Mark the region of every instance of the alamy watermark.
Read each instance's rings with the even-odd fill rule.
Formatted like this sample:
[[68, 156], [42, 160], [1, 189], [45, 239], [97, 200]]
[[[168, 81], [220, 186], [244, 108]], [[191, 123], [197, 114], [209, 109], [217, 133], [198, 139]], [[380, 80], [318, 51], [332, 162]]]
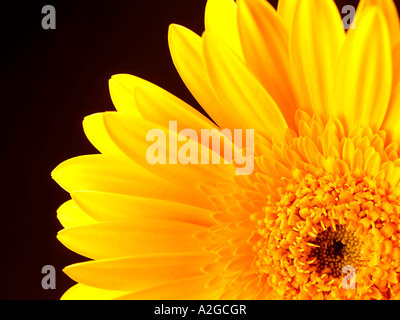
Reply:
[[41, 273], [46, 275], [42, 278], [41, 285], [44, 290], [52, 289], [56, 289], [56, 270], [54, 266], [50, 265], [46, 265], [42, 267]]
[[342, 24], [344, 29], [347, 30], [351, 28], [351, 29], [355, 29], [356, 27], [356, 23], [355, 19], [356, 13], [356, 9], [354, 6], [350, 5], [347, 5], [343, 7], [341, 13], [345, 15], [342, 20]]
[[184, 165], [191, 164], [222, 164], [220, 163], [229, 164], [235, 163], [236, 175], [250, 175], [254, 169], [254, 129], [245, 129], [245, 143], [243, 140], [244, 133], [242, 129], [234, 129], [233, 132], [229, 129], [218, 130], [216, 129], [200, 129], [200, 138], [196, 130], [188, 128], [178, 131], [177, 121], [169, 121], [168, 140], [165, 131], [157, 128], [147, 131], [146, 140], [155, 142], [147, 148], [146, 154], [146, 158], [149, 164], [153, 165], [158, 164], [175, 164], [179, 163]]
[[[56, 29], [56, 10], [54, 6], [50, 5], [46, 5], [42, 7], [41, 13], [45, 15], [42, 19], [41, 24], [43, 29], [46, 30], [52, 29]], [[346, 5], [342, 7], [341, 13], [345, 15], [342, 20], [343, 28], [347, 30], [350, 28], [354, 30], [356, 26], [355, 22], [355, 18], [356, 8], [351, 5]]]
[[341, 271], [343, 275], [344, 273], [345, 275], [342, 280], [342, 288], [347, 290], [348, 289], [356, 289], [356, 271], [353, 265], [347, 265], [345, 267], [344, 265]]
[[41, 24], [43, 29], [45, 30], [52, 29], [56, 29], [56, 11], [54, 6], [50, 5], [46, 5], [42, 7], [41, 13], [46, 15], [42, 18]]

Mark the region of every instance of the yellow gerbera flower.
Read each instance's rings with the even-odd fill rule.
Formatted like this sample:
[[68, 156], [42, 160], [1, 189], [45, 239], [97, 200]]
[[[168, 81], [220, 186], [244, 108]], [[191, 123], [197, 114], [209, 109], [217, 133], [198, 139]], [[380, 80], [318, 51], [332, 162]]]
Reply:
[[[259, 0], [209, 0], [205, 12], [205, 33], [200, 37], [182, 26], [170, 25], [169, 44], [174, 64], [189, 90], [217, 125], [177, 98], [155, 85], [130, 75], [115, 75], [110, 80], [111, 96], [117, 111], [91, 115], [84, 120], [85, 134], [101, 154], [77, 157], [60, 164], [53, 172], [54, 179], [73, 197], [59, 208], [58, 217], [65, 228], [58, 235], [60, 241], [70, 249], [93, 260], [68, 266], [64, 271], [78, 283], [64, 294], [65, 299], [163, 299], [400, 299], [400, 127], [397, 123], [400, 115], [400, 26], [397, 11], [392, 0], [362, 0], [357, 10], [355, 28], [345, 33], [340, 14], [333, 0], [280, 0], [277, 12], [267, 1]], [[203, 129], [255, 129], [254, 171], [249, 175], [236, 175], [234, 164], [150, 164], [145, 157], [150, 143], [146, 139], [148, 131], [159, 127], [169, 138], [177, 135], [167, 125], [175, 120], [180, 128]], [[169, 148], [164, 153], [176, 158], [176, 150]]]

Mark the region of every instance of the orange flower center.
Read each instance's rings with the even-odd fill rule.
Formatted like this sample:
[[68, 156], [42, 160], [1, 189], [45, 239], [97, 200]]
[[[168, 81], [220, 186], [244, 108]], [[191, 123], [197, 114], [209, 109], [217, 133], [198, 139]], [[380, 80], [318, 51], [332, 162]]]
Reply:
[[[378, 288], [380, 297], [383, 290], [388, 291], [388, 276], [392, 277], [392, 285], [397, 284], [395, 266], [399, 266], [398, 251], [399, 242], [397, 237], [392, 237], [397, 227], [392, 222], [399, 219], [394, 213], [394, 206], [387, 201], [388, 184], [383, 181], [377, 182], [367, 178], [356, 178], [350, 174], [341, 177], [325, 174], [317, 177], [299, 170], [293, 179], [286, 179], [286, 187], [279, 189], [281, 196], [278, 202], [269, 201], [268, 205], [264, 207], [265, 217], [263, 224], [258, 230], [261, 239], [258, 243], [258, 259], [256, 263], [261, 275], [266, 275], [268, 284], [283, 297], [304, 299], [331, 293], [337, 297], [356, 294], [356, 290], [343, 291], [342, 280], [347, 274], [346, 266], [353, 268], [362, 275], [357, 279], [369, 285], [359, 290], [372, 291], [371, 287]], [[386, 276], [386, 280], [378, 276]]]
[[[266, 203], [263, 208], [264, 216], [257, 221], [257, 236], [253, 246], [256, 253], [254, 265], [264, 286], [277, 298], [294, 299], [359, 298], [392, 298], [400, 295], [400, 279], [398, 275], [400, 271], [400, 190], [398, 186], [396, 157], [392, 156], [394, 145], [385, 146], [385, 134], [374, 135], [370, 129], [355, 130], [347, 136], [339, 129], [334, 131], [332, 123], [319, 130], [331, 131], [330, 140], [322, 141], [319, 137], [327, 134], [316, 134], [311, 130], [299, 130], [310, 135], [305, 139], [300, 136], [294, 138], [281, 147], [282, 155], [289, 155], [293, 161], [287, 161], [291, 173], [278, 180], [270, 170], [271, 191], [275, 185], [276, 194], [266, 195]], [[354, 270], [356, 288], [343, 285], [349, 270]], [[303, 149], [301, 143], [308, 143]], [[282, 167], [275, 167], [283, 172]], [[272, 163], [266, 169], [273, 167]]]

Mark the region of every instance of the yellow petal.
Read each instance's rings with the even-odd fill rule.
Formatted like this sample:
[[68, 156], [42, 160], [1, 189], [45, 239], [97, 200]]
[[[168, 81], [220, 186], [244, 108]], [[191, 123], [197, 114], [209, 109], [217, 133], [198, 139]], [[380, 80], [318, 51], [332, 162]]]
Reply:
[[311, 114], [315, 113], [327, 121], [329, 115], [333, 113], [336, 106], [333, 93], [333, 83], [334, 66], [338, 55], [345, 39], [345, 33], [342, 24], [341, 17], [333, 0], [316, 1], [312, 0], [299, 1], [294, 17], [291, 36], [291, 41], [290, 45], [292, 64], [295, 75], [295, 80], [299, 86], [309, 98], [311, 105], [304, 109]]
[[84, 256], [94, 259], [99, 259], [114, 258], [155, 253], [178, 252], [193, 252], [201, 250], [204, 243], [194, 239], [193, 235], [198, 232], [208, 230], [204, 227], [193, 224], [175, 221], [143, 219], [145, 220], [133, 220], [125, 221], [105, 222], [89, 225], [64, 229], [59, 232], [57, 237], [67, 248]]
[[[190, 163], [183, 165], [178, 157], [180, 148], [183, 143], [178, 141], [178, 136], [176, 132], [160, 126], [151, 122], [143, 120], [133, 117], [116, 113], [108, 113], [104, 115], [106, 127], [113, 141], [132, 159], [148, 170], [178, 185], [187, 186], [196, 186], [203, 182], [212, 181], [223, 181], [228, 179], [235, 174], [233, 165], [227, 164], [221, 159], [219, 164], [212, 164], [211, 159], [209, 164], [202, 164], [200, 158], [203, 151], [208, 157], [211, 149], [202, 146], [193, 140], [184, 143], [192, 144], [194, 149], [196, 149], [198, 154], [198, 164]], [[167, 140], [162, 151], [158, 150], [159, 154], [165, 154], [166, 158], [166, 163], [154, 163], [150, 164], [147, 155], [148, 148], [155, 142], [147, 141], [147, 134], [154, 129], [159, 130]], [[178, 132], [183, 128], [177, 127]], [[196, 138], [200, 141], [200, 137]]]
[[85, 134], [88, 139], [95, 148], [99, 151], [104, 154], [109, 154], [124, 155], [121, 151], [110, 138], [105, 127], [102, 113], [97, 113], [91, 115], [84, 118], [83, 122], [83, 126]]
[[393, 88], [396, 88], [400, 83], [400, 71], [399, 73], [400, 67], [400, 43], [399, 41], [395, 47], [394, 47], [392, 52], [393, 62]]
[[135, 88], [135, 98], [138, 108], [144, 119], [168, 129], [170, 121], [176, 121], [180, 129], [189, 128], [195, 130], [199, 140], [198, 142], [206, 146], [209, 146], [209, 141], [201, 141], [201, 130], [209, 130], [213, 136], [218, 134], [218, 127], [211, 121], [199, 112], [184, 102], [168, 92], [158, 87], [146, 87], [142, 86]]
[[134, 300], [206, 300], [216, 299], [218, 294], [215, 290], [206, 288], [205, 284], [209, 278], [208, 276], [200, 276], [198, 277], [185, 279], [171, 282], [171, 283], [155, 286], [151, 288], [126, 295], [119, 298], [119, 299]]
[[169, 283], [173, 281], [199, 276], [205, 274], [200, 270], [202, 266], [212, 261], [213, 255], [199, 252], [200, 253], [169, 253], [150, 255], [146, 255], [122, 258], [91, 261], [71, 265], [65, 268], [64, 272], [75, 281], [88, 286], [105, 289], [123, 291], [138, 291], [147, 289], [155, 286]]
[[392, 140], [398, 143], [400, 143], [400, 128], [399, 124], [400, 114], [400, 84], [398, 84], [397, 88], [393, 91], [388, 112], [383, 125], [383, 129], [390, 133], [390, 136]]
[[141, 117], [134, 100], [133, 90], [137, 83], [144, 84], [151, 84], [144, 80], [134, 76], [127, 74], [119, 74], [111, 77], [109, 81], [109, 85], [110, 95], [114, 105], [118, 111], [124, 113], [131, 114], [138, 117]]
[[287, 127], [285, 120], [276, 104], [258, 81], [248, 70], [241, 60], [226, 46], [217, 38], [210, 33], [204, 36], [204, 49], [205, 59], [209, 76], [212, 84], [221, 102], [228, 117], [236, 120], [232, 120], [235, 129], [255, 129], [255, 133], [263, 135], [265, 137], [281, 140]]
[[[130, 110], [132, 106], [126, 107], [121, 103], [117, 104], [117, 110], [122, 113], [126, 113], [139, 118], [145, 118], [153, 121], [156, 119], [162, 123], [163, 118], [170, 118], [171, 115], [179, 116], [180, 115], [183, 120], [186, 115], [192, 117], [189, 119], [196, 119], [210, 125], [211, 121], [209, 120], [199, 112], [175, 96], [158, 86], [141, 78], [127, 74], [119, 74], [113, 76], [110, 80], [110, 88], [112, 88], [113, 92], [112, 96], [113, 100], [128, 100], [133, 104], [134, 110]], [[141, 94], [139, 98], [137, 93], [139, 90]], [[155, 114], [160, 115], [158, 119]]]
[[212, 33], [221, 39], [243, 60], [243, 56], [239, 34], [237, 20], [237, 10], [235, 2], [232, 0], [208, 0], [206, 5], [205, 14], [205, 30]]
[[366, 12], [368, 8], [370, 8], [374, 6], [378, 6], [382, 12], [387, 23], [390, 35], [392, 46], [393, 48], [400, 40], [400, 25], [398, 13], [395, 4], [393, 0], [360, 0], [359, 7], [358, 5], [356, 16], [356, 26], [357, 28], [357, 23], [363, 16]]
[[137, 87], [135, 91], [135, 99], [139, 110], [145, 119], [165, 127], [168, 127], [169, 121], [176, 120], [181, 128], [190, 128], [200, 132], [201, 129], [207, 129], [218, 128], [212, 122], [199, 112], [192, 107], [168, 92], [160, 88], [156, 89], [155, 87]]
[[187, 28], [177, 25], [172, 24], [169, 29], [168, 40], [171, 54], [174, 64], [186, 86], [207, 113], [220, 128], [229, 128], [234, 127], [230, 123], [214, 91], [210, 83], [205, 66], [202, 49], [202, 38]]
[[374, 176], [380, 171], [381, 167], [381, 158], [378, 153], [371, 149], [373, 151], [368, 154], [368, 156], [365, 152], [365, 157], [364, 170], [372, 176]]
[[285, 25], [287, 30], [290, 32], [292, 31], [293, 20], [296, 8], [297, 8], [298, 0], [279, 0], [278, 2], [277, 11], [278, 13]]
[[125, 156], [107, 155], [91, 155], [87, 156], [82, 156], [70, 159], [60, 164], [52, 173], [53, 179], [69, 192], [86, 190], [91, 191], [97, 191], [139, 196], [156, 198], [191, 204], [205, 208], [210, 208], [212, 207], [200, 192], [194, 193], [192, 189], [188, 189], [169, 182], [146, 170]]
[[76, 191], [71, 194], [72, 197], [79, 206], [92, 217], [100, 222], [118, 220], [147, 219], [161, 219], [185, 222], [208, 226], [213, 224], [211, 217], [212, 212], [201, 208], [180, 203], [157, 199], [102, 192], [84, 191]]
[[335, 79], [337, 99], [338, 103], [337, 108], [337, 114], [345, 120], [348, 130], [357, 125], [365, 126], [369, 126], [374, 130], [379, 130], [382, 124], [387, 110], [391, 92], [392, 84], [392, 59], [389, 35], [384, 17], [379, 10], [374, 7], [366, 10], [363, 16], [357, 23], [356, 29], [351, 29], [346, 40], [338, 61]]
[[76, 284], [70, 288], [65, 292], [61, 298], [63, 300], [112, 300], [122, 296], [126, 296], [130, 292], [122, 291], [116, 291], [96, 288], [88, 286], [81, 284]]
[[55, 168], [52, 173], [52, 177], [68, 192], [79, 190], [90, 190], [110, 192], [126, 194], [135, 194], [136, 191], [142, 191], [146, 195], [146, 185], [160, 182], [164, 182], [126, 157], [114, 155], [89, 155], [76, 157], [65, 161]]
[[355, 148], [353, 141], [349, 138], [344, 138], [343, 148], [342, 153], [342, 158], [346, 163], [349, 166], [351, 166], [353, 157], [354, 156]]
[[384, 122], [383, 123], [382, 128], [391, 134], [392, 140], [399, 142], [400, 140], [400, 128], [398, 125], [398, 120], [400, 116], [400, 73], [397, 71], [400, 70], [400, 41], [392, 51], [393, 63], [393, 80], [391, 97], [389, 105]]
[[299, 107], [292, 83], [292, 79], [289, 55], [289, 35], [287, 30], [274, 8], [267, 2], [263, 0], [244, 0], [238, 2], [238, 19], [240, 35], [242, 43], [245, 60], [250, 71], [255, 75], [277, 104], [281, 110], [289, 126], [295, 128], [294, 119], [295, 111]]
[[57, 217], [60, 222], [65, 229], [70, 227], [88, 225], [93, 224], [98, 222], [96, 220], [87, 214], [78, 206], [74, 200], [69, 200], [64, 203], [58, 208], [57, 213]]

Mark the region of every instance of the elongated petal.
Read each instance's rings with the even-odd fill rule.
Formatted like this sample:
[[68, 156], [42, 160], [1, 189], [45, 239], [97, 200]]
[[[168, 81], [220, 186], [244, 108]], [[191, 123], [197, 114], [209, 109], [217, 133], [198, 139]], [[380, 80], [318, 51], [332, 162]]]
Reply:
[[110, 95], [114, 105], [118, 111], [124, 113], [131, 114], [138, 117], [141, 117], [134, 100], [133, 91], [135, 86], [138, 82], [142, 84], [148, 84], [153, 85], [148, 82], [132, 75], [126, 74], [120, 74], [112, 76], [109, 81], [109, 85]]
[[91, 190], [111, 192], [126, 194], [133, 194], [137, 191], [144, 191], [146, 186], [150, 184], [163, 181], [130, 160], [121, 156], [107, 155], [89, 155], [87, 156], [81, 156], [67, 160], [59, 165], [52, 173], [52, 177], [65, 189], [69, 192], [79, 190]]
[[256, 76], [280, 108], [289, 126], [294, 128], [294, 115], [297, 108], [299, 107], [292, 83], [292, 77], [290, 65], [289, 50], [289, 33], [274, 8], [267, 2], [263, 0], [244, 0], [238, 2], [238, 21], [241, 40], [246, 63], [251, 72]]
[[394, 47], [400, 40], [400, 24], [397, 10], [395, 4], [393, 0], [360, 0], [356, 15], [356, 23], [366, 14], [366, 10], [374, 6], [378, 6], [384, 15], [385, 19], [387, 23], [390, 35], [392, 47]]
[[390, 41], [388, 31], [384, 17], [380, 11], [374, 7], [368, 9], [362, 18], [357, 23], [357, 29], [350, 30], [338, 61], [335, 79], [336, 83], [336, 91], [338, 103], [337, 107], [338, 115], [346, 121], [348, 129], [355, 125], [369, 126], [374, 130], [380, 129], [387, 110], [391, 92], [392, 84], [392, 61]]
[[327, 120], [328, 116], [333, 113], [336, 106], [333, 93], [333, 84], [334, 66], [338, 55], [345, 39], [345, 33], [342, 24], [341, 17], [333, 0], [318, 1], [310, 0], [299, 1], [294, 17], [291, 36], [291, 52], [292, 66], [295, 73], [295, 79], [300, 87], [306, 90], [311, 104], [306, 110], [311, 113], [315, 113], [323, 118], [323, 120]]
[[202, 266], [212, 261], [212, 255], [200, 252], [198, 253], [171, 253], [152, 255], [148, 255], [111, 259], [85, 262], [72, 265], [65, 268], [64, 272], [74, 280], [80, 283], [98, 288], [123, 291], [135, 291], [144, 290], [155, 286], [169, 283], [169, 282], [203, 275], [204, 273], [200, 270]]
[[168, 284], [158, 285], [148, 289], [139, 291], [123, 296], [117, 299], [136, 300], [165, 300], [167, 296], [167, 300], [189, 300], [212, 299], [216, 299], [218, 292], [212, 289], [206, 288], [204, 285], [209, 278], [206, 276], [198, 276], [200, 277], [191, 278], [180, 280], [174, 281]]
[[181, 100], [161, 88], [157, 89], [153, 87], [146, 87], [137, 87], [135, 91], [135, 100], [139, 110], [145, 119], [165, 127], [169, 127], [169, 121], [176, 120], [181, 128], [190, 128], [200, 132], [201, 129], [207, 129], [218, 128], [213, 123], [199, 112]]
[[393, 65], [393, 79], [391, 97], [389, 105], [384, 122], [383, 123], [382, 128], [389, 132], [391, 136], [394, 141], [400, 141], [400, 128], [398, 124], [398, 120], [400, 116], [400, 62], [400, 41], [392, 51]]
[[[233, 166], [223, 163], [222, 158], [219, 164], [202, 164], [200, 160], [201, 153], [205, 152], [209, 157], [210, 149], [203, 147], [193, 140], [184, 143], [192, 144], [193, 148], [197, 150], [198, 155], [193, 157], [198, 163], [190, 163], [183, 165], [179, 157], [179, 151], [183, 144], [182, 142], [178, 142], [178, 136], [176, 132], [167, 129], [153, 123], [125, 115], [121, 115], [116, 113], [109, 113], [105, 115], [105, 121], [108, 132], [115, 143], [132, 159], [144, 167], [162, 177], [178, 185], [195, 186], [210, 179], [225, 180], [234, 175]], [[165, 137], [165, 146], [161, 146], [158, 151], [160, 156], [165, 154], [166, 159], [165, 163], [150, 163], [147, 154], [148, 148], [154, 143], [147, 141], [147, 134], [153, 130], [161, 130], [161, 134]], [[198, 141], [201, 137], [197, 137]], [[209, 163], [213, 162], [210, 159]]]
[[123, 155], [123, 153], [115, 144], [110, 138], [104, 124], [103, 113], [97, 113], [86, 117], [83, 121], [83, 126], [85, 134], [88, 139], [95, 148], [99, 151], [104, 154], [108, 154]]
[[400, 71], [399, 73], [400, 67], [400, 43], [399, 41], [395, 47], [394, 47], [392, 52], [393, 62], [393, 88], [396, 88], [400, 83]]
[[157, 198], [191, 204], [206, 208], [212, 207], [200, 193], [193, 193], [192, 191], [171, 183], [145, 170], [145, 169], [124, 156], [108, 155], [90, 155], [77, 157], [66, 161], [60, 164], [52, 173], [53, 179], [69, 192], [86, 190], [116, 193]]
[[213, 223], [211, 216], [212, 212], [201, 208], [180, 203], [158, 199], [102, 192], [84, 191], [76, 191], [71, 194], [72, 197], [82, 210], [98, 221], [128, 220], [137, 219], [162, 219], [174, 221], [179, 221], [198, 224], [200, 225], [209, 226]]
[[187, 28], [177, 25], [172, 24], [169, 29], [168, 38], [171, 55], [175, 66], [186, 86], [198, 102], [217, 125], [221, 128], [228, 128], [232, 127], [224, 112], [220, 102], [216, 96], [209, 80], [205, 66], [202, 49], [202, 38]]
[[70, 228], [62, 230], [58, 233], [57, 238], [68, 248], [82, 255], [92, 259], [98, 259], [115, 258], [129, 256], [155, 253], [178, 252], [189, 252], [201, 250], [203, 243], [193, 238], [194, 233], [207, 230], [206, 228], [198, 225], [188, 223], [173, 221], [143, 219], [145, 220], [136, 220], [109, 222], [97, 223], [98, 224]]
[[126, 295], [130, 293], [125, 291], [120, 291], [101, 289], [93, 287], [88, 286], [78, 283], [70, 288], [65, 292], [61, 298], [61, 300], [113, 300]]
[[230, 118], [234, 119], [234, 128], [239, 129], [255, 129], [255, 134], [260, 134], [266, 137], [281, 140], [287, 127], [285, 120], [276, 104], [255, 77], [251, 74], [243, 63], [231, 50], [215, 37], [211, 34], [206, 34], [204, 40], [204, 47], [205, 59], [209, 76], [212, 84], [220, 100], [223, 104], [225, 112]]
[[394, 90], [393, 90], [388, 112], [383, 125], [383, 129], [384, 129], [389, 132], [391, 137], [394, 142], [400, 143], [400, 128], [399, 124], [400, 114], [400, 84], [398, 84], [396, 89]]
[[279, 15], [284, 23], [287, 30], [290, 32], [292, 31], [292, 28], [294, 16], [299, 0], [279, 0], [278, 2], [277, 11]]
[[237, 20], [237, 11], [236, 4], [234, 0], [208, 0], [205, 11], [205, 30], [212, 33], [221, 39], [243, 60], [243, 56], [239, 34]]
[[74, 200], [69, 200], [64, 203], [58, 208], [57, 213], [57, 217], [64, 228], [87, 225], [97, 223], [97, 220], [88, 215], [78, 206]]

